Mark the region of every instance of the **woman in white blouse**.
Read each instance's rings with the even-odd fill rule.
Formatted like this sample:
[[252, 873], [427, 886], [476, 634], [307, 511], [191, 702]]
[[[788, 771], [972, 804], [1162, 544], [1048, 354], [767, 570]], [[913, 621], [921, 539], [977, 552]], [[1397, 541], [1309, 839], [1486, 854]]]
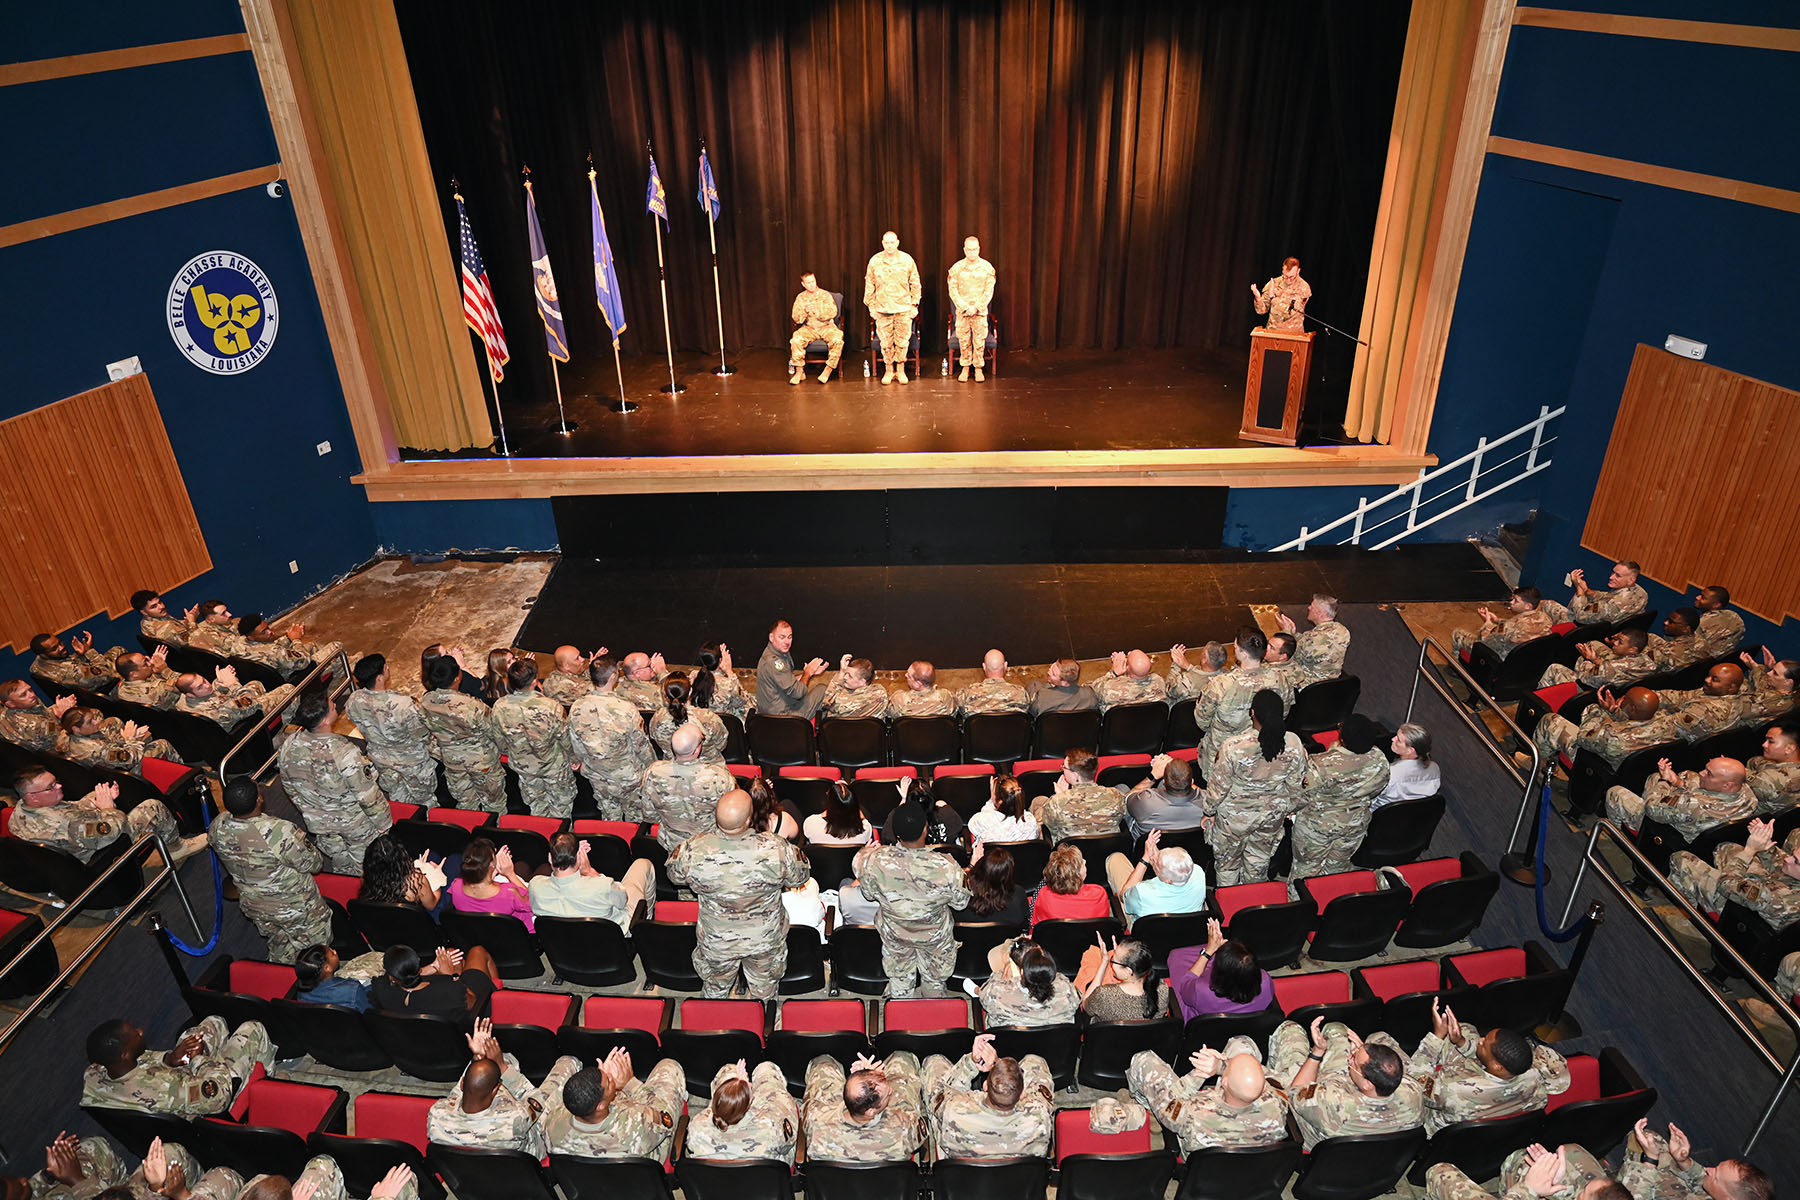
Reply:
[[968, 829], [975, 842], [1011, 842], [1036, 840], [1039, 836], [1039, 825], [1036, 817], [1028, 809], [1022, 787], [1015, 777], [1007, 775], [995, 775], [988, 803], [969, 820]]
[[870, 840], [872, 828], [864, 817], [849, 785], [841, 780], [834, 782], [827, 794], [823, 810], [819, 813], [807, 816], [801, 827], [807, 843], [817, 845], [863, 845]]
[[1371, 801], [1371, 810], [1397, 801], [1424, 798], [1435, 795], [1440, 791], [1441, 773], [1439, 765], [1431, 760], [1432, 740], [1427, 730], [1417, 724], [1407, 723], [1400, 726], [1391, 743], [1391, 751], [1399, 757], [1391, 764], [1389, 781], [1385, 790]]

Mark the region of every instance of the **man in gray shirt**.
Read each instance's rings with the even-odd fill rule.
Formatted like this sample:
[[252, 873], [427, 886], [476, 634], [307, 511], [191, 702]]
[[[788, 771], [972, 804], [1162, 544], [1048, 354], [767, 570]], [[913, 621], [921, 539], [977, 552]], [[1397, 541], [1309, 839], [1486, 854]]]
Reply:
[[1150, 778], [1142, 781], [1128, 793], [1126, 804], [1129, 828], [1134, 837], [1141, 838], [1153, 829], [1182, 830], [1200, 827], [1204, 816], [1204, 791], [1194, 786], [1192, 765], [1186, 761], [1159, 754], [1152, 762]]
[[814, 657], [796, 672], [791, 652], [794, 636], [793, 626], [784, 620], [777, 620], [771, 627], [767, 646], [761, 656], [757, 670], [757, 709], [764, 715], [797, 715], [812, 718], [823, 701], [825, 690], [824, 683], [809, 686], [813, 680], [828, 669], [825, 660]]
[[1072, 658], [1062, 658], [1050, 664], [1044, 680], [1032, 680], [1027, 686], [1028, 710], [1033, 719], [1047, 712], [1067, 712], [1092, 710], [1099, 708], [1099, 701], [1092, 688], [1080, 683], [1080, 664]]

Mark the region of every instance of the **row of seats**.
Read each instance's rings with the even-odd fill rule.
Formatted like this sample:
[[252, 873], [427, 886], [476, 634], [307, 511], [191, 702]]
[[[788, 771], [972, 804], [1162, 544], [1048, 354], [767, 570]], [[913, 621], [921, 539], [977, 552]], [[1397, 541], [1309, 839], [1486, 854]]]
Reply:
[[1616, 623], [1602, 622], [1587, 624], [1566, 623], [1558, 626], [1552, 634], [1518, 645], [1503, 659], [1479, 642], [1471, 648], [1466, 662], [1469, 674], [1490, 695], [1500, 700], [1516, 700], [1534, 690], [1545, 669], [1551, 665], [1573, 666], [1578, 656], [1578, 646], [1584, 643], [1603, 641], [1622, 629], [1633, 628], [1648, 630], [1653, 627], [1657, 612], [1651, 609]]

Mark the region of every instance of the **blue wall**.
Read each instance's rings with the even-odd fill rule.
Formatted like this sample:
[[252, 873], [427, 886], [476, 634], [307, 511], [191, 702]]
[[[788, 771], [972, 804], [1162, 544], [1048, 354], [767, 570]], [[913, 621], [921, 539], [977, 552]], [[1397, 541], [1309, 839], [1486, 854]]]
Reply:
[[[0, 337], [10, 385], [0, 400], [0, 418], [13, 416], [106, 383], [105, 363], [137, 355], [153, 388], [215, 567], [169, 596], [172, 609], [217, 595], [239, 612], [282, 610], [369, 558], [377, 542], [369, 503], [348, 478], [361, 468], [291, 202], [269, 198], [259, 186], [0, 249], [0, 294], [12, 298]], [[277, 162], [277, 152], [251, 55], [235, 54], [0, 88], [0, 122], [25, 141], [0, 204], [0, 223], [22, 220]], [[212, 375], [188, 363], [172, 340], [162, 309], [173, 277], [191, 257], [214, 248], [241, 252], [261, 266], [277, 292], [281, 320], [274, 345], [259, 365], [239, 376]], [[244, 31], [237, 5], [224, 0], [153, 8], [111, 0], [77, 9], [9, 5], [0, 16], [0, 46], [15, 60]], [[102, 645], [134, 645], [135, 619], [109, 620], [82, 621]], [[23, 673], [20, 658], [0, 654], [0, 679]], [[314, 450], [321, 440], [334, 447], [325, 457]]]

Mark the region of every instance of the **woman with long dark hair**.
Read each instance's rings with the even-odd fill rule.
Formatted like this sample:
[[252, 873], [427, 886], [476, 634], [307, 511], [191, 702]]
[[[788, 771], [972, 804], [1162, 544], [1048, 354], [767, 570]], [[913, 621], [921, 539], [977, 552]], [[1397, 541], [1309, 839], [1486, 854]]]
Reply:
[[700, 672], [710, 675], [713, 680], [713, 690], [709, 699], [695, 702], [716, 712], [732, 714], [741, 721], [745, 720], [750, 706], [750, 698], [736, 676], [728, 645], [709, 641], [700, 645], [696, 660]]
[[1226, 939], [1216, 918], [1208, 922], [1208, 944], [1172, 950], [1169, 960], [1170, 979], [1184, 1020], [1211, 1014], [1260, 1012], [1275, 1001], [1270, 974], [1260, 968], [1253, 953], [1244, 942]]
[[1073, 1021], [1082, 1000], [1071, 982], [1060, 973], [1054, 960], [1043, 947], [1022, 939], [1013, 946], [1012, 959], [1017, 971], [1006, 970], [995, 972], [978, 991], [987, 1027], [1011, 1025], [1036, 1026], [1061, 1024]]
[[1040, 834], [1038, 820], [1030, 811], [1020, 782], [1009, 773], [994, 775], [988, 803], [968, 821], [968, 831], [976, 843], [987, 841], [1012, 842], [1036, 840]]
[[490, 706], [501, 697], [511, 693], [508, 677], [508, 671], [515, 657], [511, 648], [499, 647], [488, 651], [486, 673], [483, 682], [481, 699]]
[[863, 814], [850, 785], [839, 779], [827, 790], [823, 811], [807, 816], [802, 824], [802, 830], [807, 843], [821, 845], [862, 845], [869, 841], [873, 831]]
[[381, 834], [371, 841], [365, 851], [358, 899], [389, 903], [410, 903], [420, 905], [436, 919], [448, 902], [445, 868], [423, 855], [415, 859], [401, 842], [390, 834]]
[[751, 828], [758, 831], [772, 833], [788, 840], [794, 840], [800, 836], [800, 826], [793, 814], [786, 809], [766, 776], [758, 776], [747, 789], [752, 801]]
[[473, 1031], [476, 1019], [486, 1011], [498, 975], [492, 958], [483, 947], [475, 946], [465, 952], [439, 951], [436, 962], [424, 962], [411, 947], [395, 944], [384, 953], [384, 975], [371, 983], [368, 996], [375, 1009], [410, 1014], [423, 1013], [447, 1017], [466, 1033]]
[[1279, 841], [1285, 819], [1297, 807], [1307, 758], [1299, 736], [1286, 730], [1282, 699], [1270, 688], [1256, 692], [1251, 705], [1252, 729], [1227, 740], [1220, 748], [1206, 792], [1204, 825], [1215, 854], [1216, 887], [1266, 881], [1270, 859]]
[[696, 724], [704, 735], [699, 761], [723, 764], [728, 733], [718, 715], [709, 709], [713, 685], [711, 673], [701, 671], [691, 681], [685, 672], [671, 671], [661, 683], [662, 705], [650, 720], [648, 734], [665, 759], [673, 757], [670, 741], [676, 729], [688, 722]]
[[971, 863], [965, 873], [965, 884], [971, 894], [971, 903], [954, 913], [955, 922], [994, 922], [1011, 925], [1023, 925], [1029, 915], [1028, 896], [1015, 882], [1015, 864], [1012, 854], [1004, 847], [988, 847], [978, 842], [972, 852]]
[[1148, 1019], [1167, 1014], [1173, 1002], [1169, 983], [1155, 979], [1153, 956], [1143, 941], [1129, 940], [1114, 942], [1100, 969], [1088, 986], [1081, 1006], [1092, 1020], [1106, 1021]]

